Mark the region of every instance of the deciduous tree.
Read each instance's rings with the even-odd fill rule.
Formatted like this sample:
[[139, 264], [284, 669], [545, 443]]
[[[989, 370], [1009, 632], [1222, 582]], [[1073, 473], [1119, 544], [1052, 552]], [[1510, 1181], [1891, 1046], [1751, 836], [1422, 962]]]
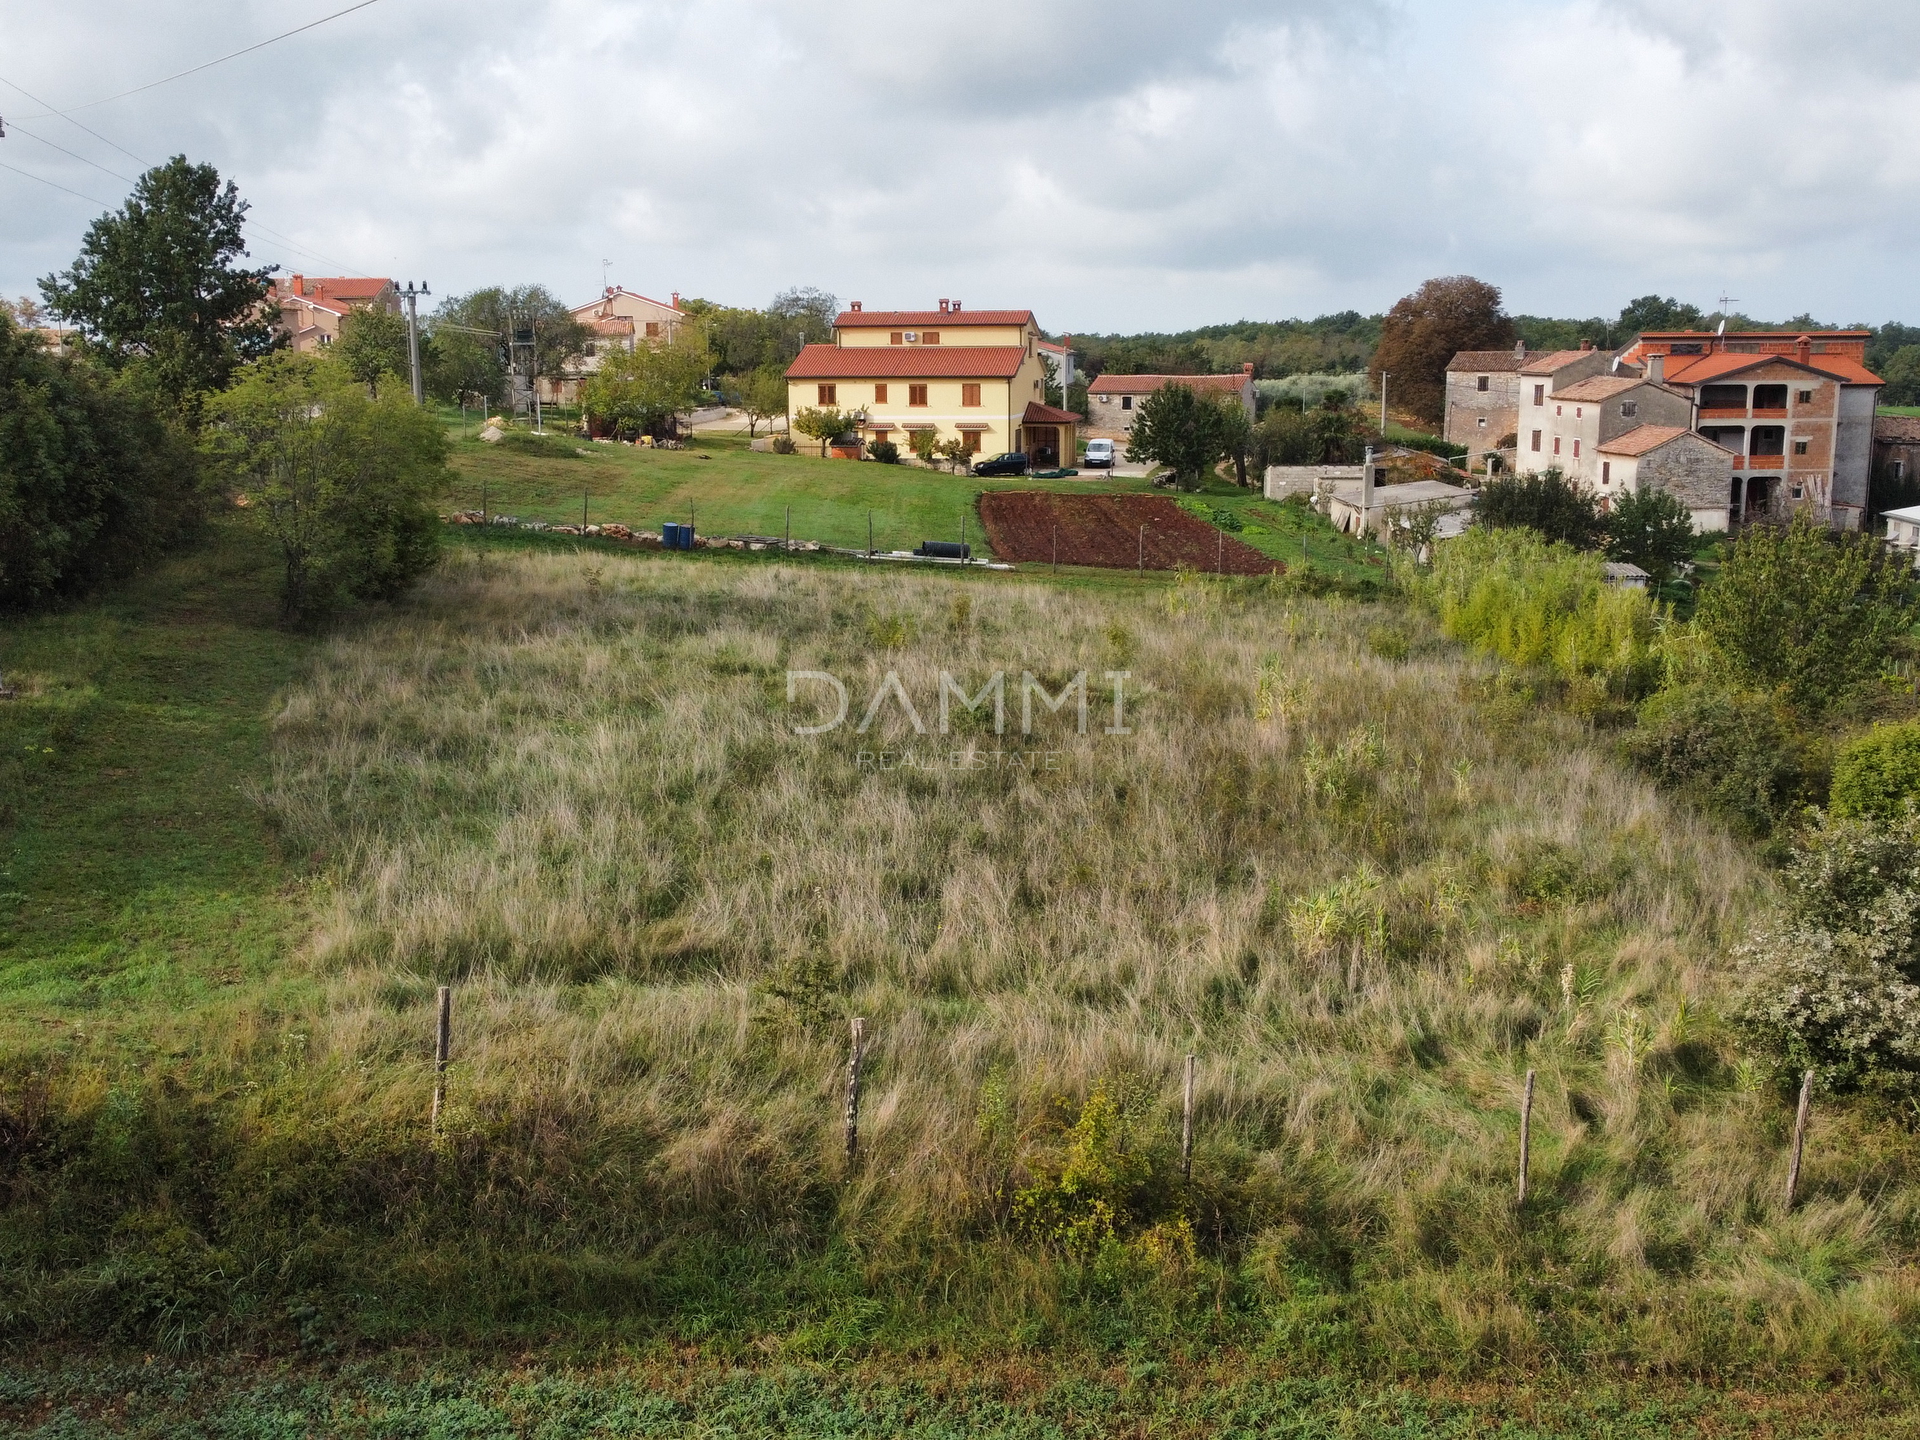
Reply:
[[400, 380], [410, 389], [411, 362], [406, 319], [389, 311], [371, 307], [353, 307], [342, 320], [339, 339], [332, 348], [334, 356], [353, 378], [368, 386], [370, 394], [376, 394], [383, 377]]
[[1486, 529], [1528, 528], [1549, 539], [1584, 549], [1596, 548], [1606, 532], [1594, 498], [1568, 480], [1557, 467], [1540, 472], [1496, 477], [1480, 488], [1475, 506], [1475, 524]]
[[247, 253], [242, 227], [248, 207], [231, 181], [223, 185], [216, 169], [177, 157], [142, 174], [121, 210], [92, 222], [74, 265], [39, 282], [48, 309], [78, 326], [97, 353], [115, 365], [139, 359], [153, 371], [158, 389], [178, 402], [225, 385], [237, 366], [272, 349], [276, 339], [265, 304], [274, 267], [248, 269], [231, 263]]
[[788, 402], [788, 384], [781, 369], [773, 366], [765, 366], [735, 378], [739, 407], [749, 420], [749, 437], [753, 436], [757, 423], [785, 416]]
[[1500, 289], [1467, 275], [1430, 279], [1413, 294], [1399, 300], [1386, 315], [1369, 370], [1370, 383], [1377, 394], [1382, 372], [1390, 373], [1389, 399], [1431, 424], [1443, 420], [1446, 365], [1458, 351], [1511, 348], [1516, 337], [1512, 322], [1502, 309]]
[[1639, 566], [1647, 572], [1655, 589], [1665, 584], [1692, 555], [1697, 541], [1689, 509], [1669, 492], [1648, 486], [1616, 499], [1613, 508], [1604, 518], [1604, 547], [1610, 559]]
[[1755, 525], [1744, 530], [1717, 577], [1703, 588], [1694, 624], [1704, 638], [1723, 656], [1737, 679], [1778, 694], [1806, 709], [1819, 711], [1879, 674], [1914, 623], [1917, 612], [1912, 565], [1869, 534], [1836, 534], [1801, 510], [1787, 526]]
[[308, 623], [354, 601], [394, 598], [437, 560], [439, 526], [433, 503], [448, 485], [448, 438], [440, 421], [395, 386], [376, 399], [339, 364], [313, 355], [277, 354], [248, 366], [231, 389], [209, 401], [202, 448], [245, 502], [240, 512], [274, 541], [283, 557], [282, 614], [289, 623]]
[[710, 358], [699, 333], [683, 334], [657, 347], [642, 343], [630, 352], [620, 348], [602, 359], [598, 368], [582, 386], [581, 405], [590, 420], [603, 422], [622, 434], [661, 434], [675, 417], [696, 408], [702, 397], [701, 382], [709, 372]]
[[825, 457], [829, 443], [837, 437], [857, 428], [865, 421], [865, 413], [856, 409], [843, 411], [836, 407], [804, 407], [795, 414], [792, 424], [796, 431], [819, 441], [821, 457]]
[[1176, 485], [1189, 490], [1198, 489], [1205, 475], [1224, 452], [1222, 408], [1187, 385], [1170, 380], [1139, 403], [1125, 456], [1131, 461], [1148, 461], [1166, 466]]

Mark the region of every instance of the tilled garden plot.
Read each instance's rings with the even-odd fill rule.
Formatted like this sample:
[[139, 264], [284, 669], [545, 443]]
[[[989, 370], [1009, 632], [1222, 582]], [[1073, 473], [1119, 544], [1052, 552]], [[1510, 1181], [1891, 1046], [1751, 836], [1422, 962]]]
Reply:
[[1286, 566], [1197, 518], [1164, 497], [1137, 495], [1082, 495], [1027, 492], [991, 492], [980, 497], [980, 515], [994, 554], [1003, 560], [1134, 569], [1143, 560], [1145, 568], [1164, 570], [1185, 566], [1201, 571], [1251, 575], [1283, 571]]

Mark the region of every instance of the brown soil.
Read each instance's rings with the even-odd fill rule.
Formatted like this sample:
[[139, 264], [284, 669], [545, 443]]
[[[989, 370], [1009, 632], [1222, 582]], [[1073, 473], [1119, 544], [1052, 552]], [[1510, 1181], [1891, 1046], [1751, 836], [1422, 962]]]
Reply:
[[1245, 576], [1285, 570], [1286, 566], [1192, 515], [1165, 497], [1136, 495], [1081, 495], [1026, 492], [991, 492], [980, 497], [980, 515], [994, 554], [1004, 560], [1121, 568], [1134, 568], [1144, 554], [1144, 568], [1167, 570], [1182, 566]]

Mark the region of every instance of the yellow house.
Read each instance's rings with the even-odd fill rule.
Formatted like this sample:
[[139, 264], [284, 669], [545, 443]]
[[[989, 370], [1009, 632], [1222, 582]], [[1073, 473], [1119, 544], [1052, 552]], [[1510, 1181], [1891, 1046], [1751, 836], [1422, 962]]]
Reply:
[[1071, 462], [1076, 455], [1075, 428], [1079, 417], [1044, 404], [1045, 367], [1037, 349], [1041, 334], [1029, 310], [966, 311], [960, 303], [942, 299], [936, 311], [865, 311], [858, 301], [836, 318], [833, 342], [807, 345], [787, 371], [789, 426], [802, 408], [830, 408], [863, 412], [862, 439], [890, 441], [909, 451], [914, 431], [933, 431], [942, 441], [960, 438], [970, 453], [1028, 452], [1037, 469]]

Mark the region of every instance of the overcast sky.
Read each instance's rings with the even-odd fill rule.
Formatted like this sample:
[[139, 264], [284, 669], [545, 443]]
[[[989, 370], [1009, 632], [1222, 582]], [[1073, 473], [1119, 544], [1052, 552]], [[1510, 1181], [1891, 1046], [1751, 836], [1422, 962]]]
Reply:
[[[72, 115], [104, 140], [46, 112], [112, 96], [341, 8], [352, 0], [0, 0], [0, 78], [0, 91], [0, 162], [117, 206], [128, 186], [40, 142], [47, 139], [127, 177], [174, 152], [217, 165], [255, 206], [254, 257], [293, 270], [426, 279], [438, 295], [494, 283], [543, 283], [573, 302], [613, 283], [757, 306], [790, 285], [816, 285], [873, 307], [1030, 306], [1056, 332], [1158, 329], [1386, 306], [1430, 275], [1466, 272], [1501, 286], [1516, 313], [1604, 315], [1648, 291], [1778, 318], [1805, 311], [1836, 322], [1920, 321], [1911, 255], [1920, 224], [1920, 5], [1766, 0], [1716, 5], [1479, 0], [1474, 3], [1050, 3], [1045, 0], [680, 0], [388, 0], [205, 72]], [[36, 278], [68, 263], [99, 206], [0, 169], [0, 292], [33, 293]]]

